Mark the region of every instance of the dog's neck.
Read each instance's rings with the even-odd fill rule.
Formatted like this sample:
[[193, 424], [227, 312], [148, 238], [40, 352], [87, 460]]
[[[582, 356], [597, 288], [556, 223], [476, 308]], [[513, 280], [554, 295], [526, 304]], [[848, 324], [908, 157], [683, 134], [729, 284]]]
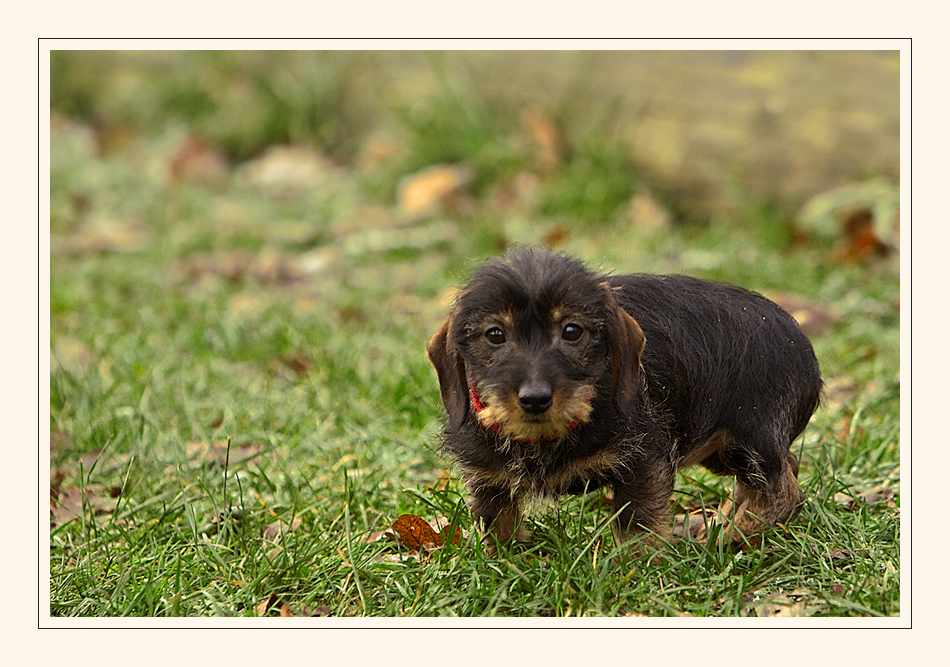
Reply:
[[[469, 392], [472, 404], [480, 422], [487, 428], [504, 437], [508, 438], [514, 442], [532, 444], [540, 441], [537, 440], [525, 440], [514, 438], [504, 433], [501, 424], [496, 422], [489, 422], [484, 418], [483, 413], [486, 407], [480, 398], [473, 384], [469, 384]], [[568, 425], [568, 432], [572, 431], [583, 421], [579, 419]], [[556, 440], [559, 438], [550, 438], [549, 440]]]

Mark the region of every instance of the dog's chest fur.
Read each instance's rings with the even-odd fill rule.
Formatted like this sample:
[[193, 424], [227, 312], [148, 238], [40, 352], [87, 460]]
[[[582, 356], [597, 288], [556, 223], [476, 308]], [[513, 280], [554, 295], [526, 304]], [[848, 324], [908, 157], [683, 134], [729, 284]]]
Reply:
[[[465, 429], [464, 446], [456, 439], [454, 450], [466, 479], [471, 485], [507, 488], [512, 496], [532, 496], [549, 499], [568, 493], [577, 493], [598, 488], [610, 483], [629, 469], [640, 448], [636, 431], [614, 431], [601, 428], [602, 421], [580, 427], [565, 438], [555, 441], [525, 443], [512, 440], [488, 431], [480, 424], [470, 424]], [[608, 409], [595, 400], [595, 416], [599, 408]]]

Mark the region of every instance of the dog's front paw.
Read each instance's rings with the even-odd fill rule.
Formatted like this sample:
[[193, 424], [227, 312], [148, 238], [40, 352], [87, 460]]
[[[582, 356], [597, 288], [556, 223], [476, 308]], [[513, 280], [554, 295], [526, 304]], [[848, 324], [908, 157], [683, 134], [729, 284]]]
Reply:
[[531, 541], [533, 534], [524, 524], [520, 524], [513, 533], [508, 533], [503, 538], [497, 534], [494, 530], [483, 532], [484, 540], [487, 552], [491, 554], [496, 554], [499, 544], [505, 544], [511, 542], [525, 543]]

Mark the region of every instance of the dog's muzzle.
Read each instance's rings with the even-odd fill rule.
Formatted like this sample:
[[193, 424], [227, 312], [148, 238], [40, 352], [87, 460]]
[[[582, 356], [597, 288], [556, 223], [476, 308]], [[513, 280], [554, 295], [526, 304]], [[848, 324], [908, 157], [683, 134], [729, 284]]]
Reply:
[[[558, 434], [544, 435], [536, 438], [532, 437], [519, 437], [515, 434], [507, 432], [503, 424], [493, 418], [492, 412], [482, 400], [473, 385], [469, 385], [469, 392], [472, 406], [480, 422], [487, 428], [515, 442], [532, 443], [557, 440], [584, 422], [590, 411], [590, 405], [593, 395], [593, 388], [589, 389], [585, 398], [586, 409], [565, 427], [557, 428]], [[538, 418], [547, 413], [554, 403], [553, 391], [543, 383], [529, 383], [520, 390], [518, 396], [518, 405], [532, 423], [534, 418]], [[534, 426], [540, 426], [545, 420], [539, 420]], [[538, 430], [543, 433], [543, 428]]]

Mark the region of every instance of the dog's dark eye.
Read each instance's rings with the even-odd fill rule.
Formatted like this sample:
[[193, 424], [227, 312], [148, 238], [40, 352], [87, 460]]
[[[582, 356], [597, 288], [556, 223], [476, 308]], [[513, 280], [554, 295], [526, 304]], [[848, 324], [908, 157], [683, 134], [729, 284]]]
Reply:
[[486, 338], [492, 345], [500, 345], [506, 342], [506, 338], [502, 329], [498, 327], [490, 327], [485, 333]]
[[568, 323], [564, 328], [562, 332], [562, 337], [565, 341], [572, 342], [576, 342], [582, 337], [584, 330], [581, 326], [575, 323]]

